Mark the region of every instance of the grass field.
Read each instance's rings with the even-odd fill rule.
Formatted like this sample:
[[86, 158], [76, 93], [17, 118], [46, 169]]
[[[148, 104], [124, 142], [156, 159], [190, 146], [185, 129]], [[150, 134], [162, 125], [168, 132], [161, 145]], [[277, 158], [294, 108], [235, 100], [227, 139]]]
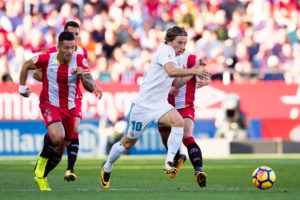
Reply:
[[[0, 158], [0, 200], [35, 200], [52, 199], [50, 200], [67, 199], [77, 200], [94, 199], [105, 199], [109, 200], [116, 199], [121, 200], [170, 199], [192, 199], [230, 200], [237, 199], [241, 200], [250, 199], [256, 200], [260, 199], [285, 200], [294, 199], [292, 200], [300, 199], [300, 155], [243, 155], [241, 156], [233, 156], [227, 159], [205, 159], [203, 164], [208, 175], [206, 188], [200, 188], [195, 181], [192, 166], [189, 160], [184, 164], [178, 176], [173, 179], [162, 173], [164, 161], [164, 157], [150, 157], [124, 156], [115, 164], [111, 178], [111, 182], [110, 189], [106, 190], [102, 189], [99, 183], [100, 165], [104, 159], [80, 159], [77, 161], [76, 172], [78, 178], [75, 182], [69, 183], [64, 181], [63, 177], [66, 166], [66, 159], [64, 156], [63, 160], [55, 170], [51, 172], [48, 179], [52, 192], [41, 192], [36, 184], [33, 180], [33, 167], [35, 162], [35, 158]], [[275, 185], [270, 190], [260, 190], [254, 187], [251, 180], [251, 176], [254, 169], [262, 164], [271, 167], [275, 171], [277, 178]]]

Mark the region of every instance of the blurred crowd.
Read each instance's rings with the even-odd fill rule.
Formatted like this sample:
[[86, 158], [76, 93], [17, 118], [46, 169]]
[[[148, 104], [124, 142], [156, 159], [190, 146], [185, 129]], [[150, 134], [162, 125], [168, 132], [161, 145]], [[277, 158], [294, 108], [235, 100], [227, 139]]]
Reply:
[[[167, 28], [176, 24], [185, 27], [188, 32], [189, 38], [187, 49], [201, 58], [206, 58], [209, 70], [213, 75], [213, 79], [227, 81], [283, 80], [287, 83], [300, 83], [300, 0], [160, 0], [63, 0], [0, 0], [0, 83], [2, 84], [8, 81], [18, 82], [20, 69], [24, 60], [31, 58], [35, 54], [45, 52], [48, 48], [56, 45], [58, 35], [67, 21], [74, 20], [80, 24], [80, 40], [78, 45], [88, 50], [88, 60], [94, 79], [100, 81], [110, 81], [126, 83], [139, 83], [151, 60], [152, 55], [163, 41], [164, 34]], [[30, 82], [35, 82], [31, 77]]]

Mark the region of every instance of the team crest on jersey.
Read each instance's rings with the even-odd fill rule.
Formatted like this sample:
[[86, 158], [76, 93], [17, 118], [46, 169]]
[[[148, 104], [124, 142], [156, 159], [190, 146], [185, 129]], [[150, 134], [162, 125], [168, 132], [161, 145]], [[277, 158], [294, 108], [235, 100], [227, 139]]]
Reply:
[[33, 63], [36, 64], [38, 60], [38, 56], [34, 56], [32, 59]]
[[129, 134], [132, 138], [134, 136], [134, 132], [132, 131], [131, 130]]
[[172, 55], [168, 55], [168, 58], [172, 60], [174, 59]]
[[50, 109], [48, 107], [44, 112], [44, 116], [45, 116], [48, 122], [50, 122], [52, 120], [51, 113]]
[[49, 123], [52, 119], [52, 117], [51, 116], [47, 116], [47, 120]]
[[83, 65], [87, 67], [88, 67], [88, 65], [86, 60], [85, 57], [82, 61]]

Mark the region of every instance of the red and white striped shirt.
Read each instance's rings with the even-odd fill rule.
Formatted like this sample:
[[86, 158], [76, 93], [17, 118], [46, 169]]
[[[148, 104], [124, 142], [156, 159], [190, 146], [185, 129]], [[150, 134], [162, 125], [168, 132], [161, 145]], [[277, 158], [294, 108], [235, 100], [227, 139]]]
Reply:
[[[78, 54], [79, 54], [83, 55], [86, 60], [88, 56], [88, 51], [86, 49], [79, 46], [76, 46], [76, 48], [75, 52]], [[78, 80], [77, 84], [76, 98], [78, 98], [82, 99], [83, 97], [82, 93], [79, 86], [80, 80]], [[52, 46], [54, 47], [49, 48], [46, 53], [51, 53], [58, 52], [58, 50], [56, 46]]]
[[[179, 89], [179, 95], [175, 96], [169, 94], [168, 99], [169, 103], [175, 107], [177, 109], [179, 109], [187, 107], [193, 107], [194, 105], [195, 94], [196, 84], [196, 79], [194, 75], [188, 82]], [[186, 50], [183, 54], [178, 57], [179, 61], [179, 62], [182, 66], [184, 69], [190, 68], [194, 66], [196, 62], [196, 56], [187, 51]]]
[[69, 110], [75, 108], [75, 97], [78, 86], [78, 78], [76, 73], [74, 73], [78, 66], [82, 67], [84, 69], [84, 73], [90, 73], [89, 68], [86, 60], [83, 55], [74, 53], [71, 61], [68, 65], [64, 64], [60, 64], [57, 58], [58, 52], [50, 53], [43, 54], [36, 56], [32, 59], [35, 66], [42, 69], [43, 79], [43, 88], [40, 97], [40, 104], [47, 103], [55, 106], [60, 108]]

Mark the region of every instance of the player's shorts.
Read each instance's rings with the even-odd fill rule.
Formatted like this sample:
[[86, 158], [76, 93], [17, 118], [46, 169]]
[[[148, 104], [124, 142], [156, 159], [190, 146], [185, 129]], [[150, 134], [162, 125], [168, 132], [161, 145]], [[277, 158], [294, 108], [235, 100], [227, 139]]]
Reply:
[[69, 110], [65, 110], [57, 107], [50, 104], [40, 104], [40, 107], [42, 115], [44, 119], [45, 125], [46, 123], [46, 128], [53, 123], [58, 122], [62, 122], [63, 126], [65, 130], [65, 140], [70, 140], [72, 139], [74, 134], [75, 114], [75, 109]]
[[[189, 118], [194, 121], [194, 117], [195, 111], [194, 107], [183, 107], [185, 108], [177, 109], [177, 110], [180, 114], [182, 117], [183, 118]], [[159, 131], [166, 132], [170, 132], [171, 130], [171, 128], [170, 127], [160, 126], [158, 128]]]
[[82, 119], [82, 98], [75, 98], [75, 107], [76, 105], [75, 109], [76, 113], [75, 112], [76, 117], [80, 117], [78, 118]]
[[161, 117], [174, 108], [173, 106], [166, 102], [159, 105], [159, 107], [150, 107], [152, 108], [144, 107], [140, 106], [134, 103], [131, 104], [131, 108], [127, 117], [127, 126], [125, 132], [125, 134], [128, 138], [133, 139], [137, 139], [147, 128], [152, 122], [157, 124]]

